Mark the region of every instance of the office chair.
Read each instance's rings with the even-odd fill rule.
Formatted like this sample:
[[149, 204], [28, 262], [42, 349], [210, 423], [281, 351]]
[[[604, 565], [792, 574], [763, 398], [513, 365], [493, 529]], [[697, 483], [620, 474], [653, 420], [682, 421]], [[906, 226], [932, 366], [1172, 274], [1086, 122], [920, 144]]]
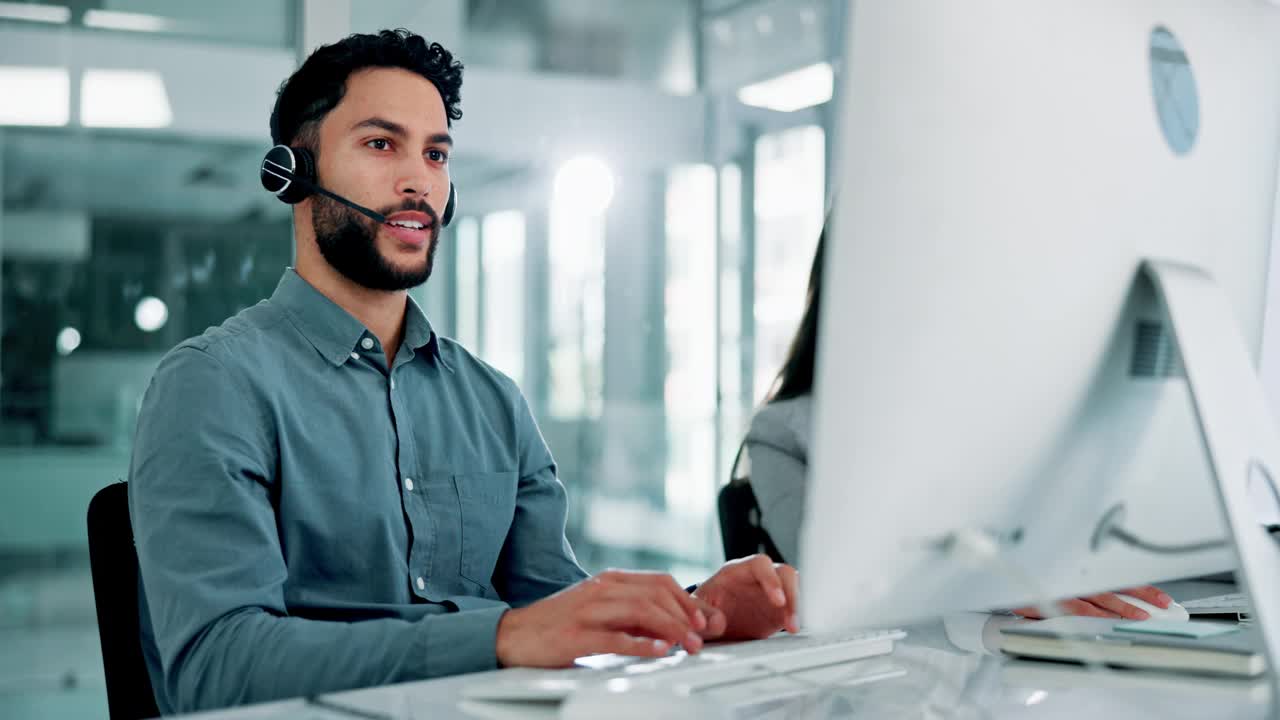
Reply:
[[90, 502], [87, 517], [90, 563], [110, 716], [111, 720], [138, 720], [160, 716], [144, 658], [140, 632], [138, 586], [138, 564], [128, 507], [128, 483], [116, 482], [98, 491]]
[[764, 552], [775, 562], [786, 562], [761, 524], [761, 513], [748, 476], [737, 474], [745, 443], [739, 448], [730, 472], [730, 481], [718, 492], [717, 503], [722, 543], [726, 560], [730, 560]]

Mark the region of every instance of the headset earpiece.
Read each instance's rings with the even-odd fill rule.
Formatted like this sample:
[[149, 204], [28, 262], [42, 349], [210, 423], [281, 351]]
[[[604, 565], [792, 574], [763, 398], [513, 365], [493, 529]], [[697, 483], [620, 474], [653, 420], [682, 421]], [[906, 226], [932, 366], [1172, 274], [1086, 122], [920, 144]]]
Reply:
[[450, 182], [450, 189], [447, 203], [440, 221], [442, 227], [447, 227], [451, 222], [456, 212], [457, 204], [457, 193], [456, 188], [452, 182]]
[[283, 203], [296, 204], [310, 196], [316, 180], [314, 159], [310, 151], [304, 148], [294, 148], [284, 145], [276, 145], [266, 153], [260, 171], [260, 179], [264, 188], [276, 195]]

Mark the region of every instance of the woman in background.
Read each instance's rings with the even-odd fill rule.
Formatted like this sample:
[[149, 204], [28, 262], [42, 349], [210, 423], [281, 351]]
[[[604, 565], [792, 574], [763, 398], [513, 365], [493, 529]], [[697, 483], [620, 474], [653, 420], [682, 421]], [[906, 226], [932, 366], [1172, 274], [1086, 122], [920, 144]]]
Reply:
[[[818, 338], [818, 325], [826, 228], [824, 227], [818, 243], [810, 274], [803, 316], [781, 369], [764, 402], [754, 416], [744, 442], [744, 454], [749, 464], [749, 481], [759, 507], [760, 523], [783, 558], [794, 565], [799, 559], [798, 545], [807, 488], [807, 458], [811, 435], [811, 403]], [[1146, 619], [1147, 613], [1122, 600], [1113, 593], [1102, 594], [1063, 601], [1062, 606], [1069, 614]], [[1127, 594], [1166, 609], [1173, 602], [1169, 596], [1155, 587], [1146, 586], [1122, 591]], [[1040, 617], [1033, 607], [1014, 611], [1028, 617]]]

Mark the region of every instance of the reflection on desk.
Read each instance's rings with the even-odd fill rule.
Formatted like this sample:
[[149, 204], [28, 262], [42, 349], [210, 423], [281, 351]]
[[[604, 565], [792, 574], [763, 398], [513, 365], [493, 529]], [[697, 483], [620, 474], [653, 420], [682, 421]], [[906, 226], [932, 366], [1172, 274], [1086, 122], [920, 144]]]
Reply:
[[1140, 695], [1149, 693], [1193, 695], [1201, 699], [1215, 698], [1228, 703], [1266, 703], [1269, 696], [1269, 684], [1265, 678], [1237, 678], [1189, 675], [1154, 671], [1111, 668], [1100, 671], [1080, 665], [1029, 660], [1012, 659], [1001, 665], [1001, 678], [1005, 685], [1036, 688], [1045, 692], [1065, 690], [1082, 687], [1101, 688]]
[[[777, 677], [769, 682], [789, 683], [793, 694], [756, 703], [771, 688], [721, 688], [707, 698], [730, 709], [732, 717], [747, 720], [806, 718], [1022, 718], [1051, 719], [1112, 718], [1264, 718], [1268, 717], [1269, 689], [1264, 681], [1238, 681], [1182, 675], [1114, 670], [1091, 670], [1070, 665], [1014, 660], [996, 654], [967, 652], [955, 647], [941, 621], [911, 627], [892, 655], [861, 660], [804, 677], [819, 687], [801, 689], [795, 681]], [[477, 703], [464, 700], [465, 687], [521, 674], [520, 668], [340, 693], [325, 698], [385, 720], [557, 718], [560, 710], [555, 703]], [[321, 720], [357, 719], [296, 700], [200, 715], [206, 720], [258, 720], [306, 717]], [[1233, 591], [1220, 585], [1162, 585], [1178, 601]]]
[[[760, 703], [750, 703], [750, 693], [715, 697], [713, 701], [730, 706], [732, 717], [744, 720], [769, 720], [787, 718], [1023, 718], [1159, 718], [1266, 718], [1269, 691], [1263, 682], [1237, 684], [1206, 678], [1174, 677], [1115, 670], [1096, 672], [1074, 667], [1008, 659], [996, 655], [967, 653], [947, 646], [941, 622], [911, 628], [892, 656], [866, 659], [849, 664], [868, 676], [891, 665], [899, 670], [896, 675], [859, 685], [831, 684], [833, 675], [822, 677], [830, 686]], [[518, 670], [505, 670], [333, 694], [326, 698], [384, 720], [559, 718], [557, 704], [510, 704], [465, 702], [462, 691], [471, 683], [488, 682]], [[303, 717], [319, 720], [356, 720], [356, 716], [304, 705], [302, 699], [200, 715], [205, 720], [280, 720]]]

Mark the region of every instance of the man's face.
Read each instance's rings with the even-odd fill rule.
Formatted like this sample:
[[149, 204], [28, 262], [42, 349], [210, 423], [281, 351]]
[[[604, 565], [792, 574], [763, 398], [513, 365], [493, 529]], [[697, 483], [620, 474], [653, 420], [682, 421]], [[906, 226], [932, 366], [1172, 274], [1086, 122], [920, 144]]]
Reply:
[[326, 198], [314, 196], [310, 200], [314, 231], [322, 254], [330, 265], [357, 284], [376, 290], [401, 290], [422, 284], [430, 274], [450, 185], [448, 158], [452, 146], [444, 104], [436, 87], [426, 78], [401, 68], [369, 68], [350, 75], [342, 101], [324, 118], [319, 127], [317, 175], [321, 186], [388, 217], [384, 225]]

